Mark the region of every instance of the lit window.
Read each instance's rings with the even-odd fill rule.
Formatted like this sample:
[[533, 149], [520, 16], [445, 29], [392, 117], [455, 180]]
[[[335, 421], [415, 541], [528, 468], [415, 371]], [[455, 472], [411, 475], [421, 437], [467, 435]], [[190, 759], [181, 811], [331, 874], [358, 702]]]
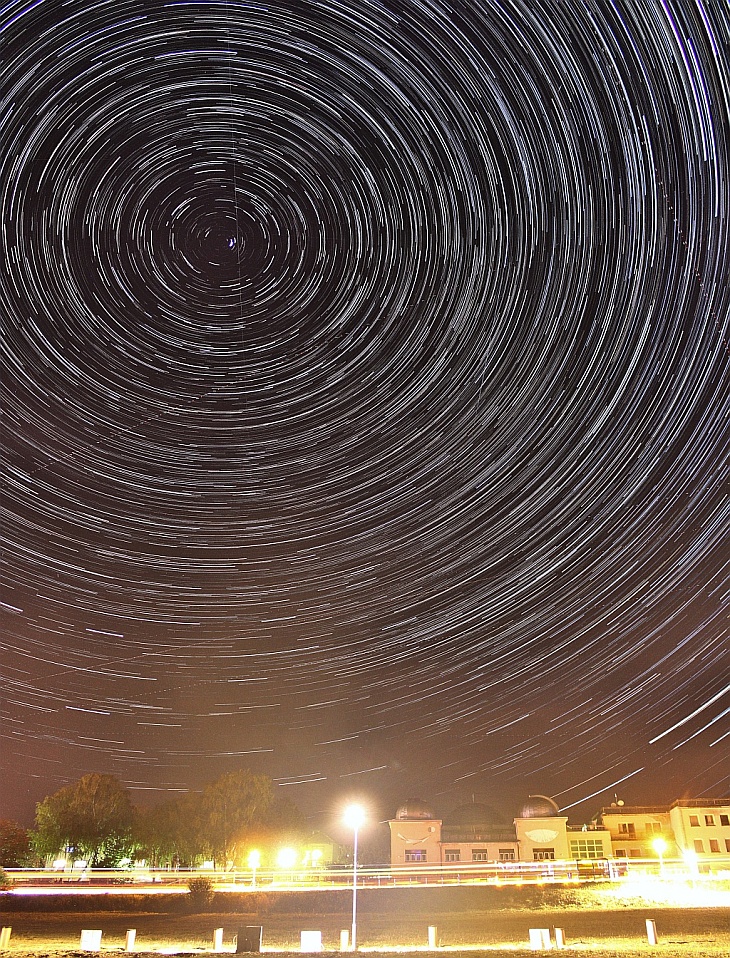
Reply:
[[477, 862], [484, 862], [489, 861], [489, 858], [487, 849], [472, 849], [472, 861]]
[[719, 841], [715, 839], [710, 839], [709, 843], [710, 845], [710, 852], [715, 853], [719, 853], [720, 851], [719, 845]]
[[699, 817], [696, 815], [690, 815], [689, 818], [689, 822], [691, 827], [699, 827]]
[[704, 846], [702, 840], [694, 840], [694, 852], [702, 854], [704, 851]]
[[661, 833], [662, 829], [661, 823], [655, 822], [646, 823], [646, 830], [647, 834], [651, 835]]
[[446, 849], [444, 852], [444, 858], [446, 862], [460, 862], [460, 849]]
[[714, 821], [714, 816], [709, 814], [708, 814], [704, 816], [705, 825], [708, 826], [714, 826], [715, 822]]
[[515, 861], [515, 853], [514, 849], [508, 848], [499, 848], [499, 861]]
[[642, 854], [641, 849], [634, 848], [629, 850], [629, 857], [634, 858], [641, 858]]
[[725, 839], [725, 848], [726, 852], [730, 853], [730, 839]]
[[554, 848], [533, 848], [533, 858], [535, 861], [550, 860], [555, 860], [555, 853]]
[[405, 849], [405, 862], [426, 862], [426, 849]]
[[582, 839], [571, 839], [570, 844], [570, 850], [571, 858], [576, 859], [599, 859], [604, 857], [603, 848], [603, 844], [600, 839], [590, 838]]

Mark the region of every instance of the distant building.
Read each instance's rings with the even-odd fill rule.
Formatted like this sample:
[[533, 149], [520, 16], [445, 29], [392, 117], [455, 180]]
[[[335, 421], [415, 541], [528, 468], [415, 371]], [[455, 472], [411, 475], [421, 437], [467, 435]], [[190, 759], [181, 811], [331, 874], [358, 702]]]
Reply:
[[656, 857], [655, 840], [661, 837], [667, 844], [662, 853], [667, 858], [695, 855], [702, 861], [730, 856], [730, 798], [720, 799], [679, 799], [668, 805], [644, 806], [626, 806], [619, 802], [601, 810], [594, 820], [610, 831], [613, 858], [641, 858]]
[[[618, 803], [602, 810], [590, 824], [571, 825], [553, 800], [547, 796], [533, 795], [522, 806], [518, 815], [509, 823], [489, 805], [473, 803], [460, 806], [441, 820], [429, 804], [419, 799], [410, 799], [398, 808], [394, 818], [389, 821], [391, 845], [391, 866], [405, 868], [487, 862], [584, 861], [637, 858], [678, 857], [688, 852], [704, 860], [713, 856], [730, 856], [730, 799], [706, 800], [678, 800], [669, 806], [628, 807]], [[660, 847], [654, 843], [658, 837], [665, 841]]]

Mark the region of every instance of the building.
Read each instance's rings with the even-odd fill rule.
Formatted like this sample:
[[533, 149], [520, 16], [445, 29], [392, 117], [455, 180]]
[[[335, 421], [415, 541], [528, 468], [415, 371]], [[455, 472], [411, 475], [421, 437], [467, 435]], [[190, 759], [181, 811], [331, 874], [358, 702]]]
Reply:
[[427, 867], [502, 862], [589, 861], [619, 859], [658, 859], [696, 856], [699, 861], [730, 859], [730, 799], [704, 800], [678, 800], [667, 806], [627, 806], [619, 802], [602, 810], [590, 824], [571, 824], [553, 800], [547, 796], [533, 795], [528, 798], [510, 823], [490, 806], [474, 802], [460, 806], [441, 820], [429, 804], [419, 799], [411, 799], [399, 807], [394, 818], [389, 821], [392, 866], [405, 869]]
[[662, 856], [669, 858], [695, 856], [704, 861], [719, 860], [730, 855], [730, 798], [722, 799], [679, 799], [668, 805], [644, 806], [627, 806], [619, 802], [601, 810], [594, 820], [610, 831], [612, 856], [618, 858], [643, 858], [656, 857], [660, 848]]

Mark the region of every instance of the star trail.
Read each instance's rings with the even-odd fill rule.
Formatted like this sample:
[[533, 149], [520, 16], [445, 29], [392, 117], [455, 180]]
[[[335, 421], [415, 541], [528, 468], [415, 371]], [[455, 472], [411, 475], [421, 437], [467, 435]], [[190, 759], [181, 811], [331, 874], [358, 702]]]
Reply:
[[0, 309], [2, 313], [3, 561], [0, 724], [0, 816], [31, 820], [35, 802], [91, 770], [116, 774], [143, 802], [194, 787], [241, 766], [270, 775], [306, 813], [325, 817], [343, 795], [358, 790], [388, 814], [411, 793], [445, 803], [473, 793], [506, 808], [534, 790], [590, 812], [619, 793], [633, 803], [727, 794], [730, 730], [727, 569], [730, 330], [730, 11], [721, 0], [327, 0], [169, 0], [7, 0], [0, 7]]

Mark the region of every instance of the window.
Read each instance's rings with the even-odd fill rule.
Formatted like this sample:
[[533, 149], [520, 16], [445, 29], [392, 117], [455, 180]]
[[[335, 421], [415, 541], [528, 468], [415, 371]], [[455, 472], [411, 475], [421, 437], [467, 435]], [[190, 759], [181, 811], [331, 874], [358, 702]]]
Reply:
[[599, 859], [604, 857], [602, 840], [593, 838], [583, 838], [579, 839], [571, 839], [570, 844], [570, 850], [571, 858], [576, 859]]
[[533, 848], [533, 860], [537, 861], [550, 860], [555, 860], [555, 853], [554, 848], [549, 848]]
[[626, 854], [626, 849], [622, 848], [616, 848], [615, 853], [616, 857], [627, 857]]
[[690, 815], [689, 818], [689, 822], [691, 827], [699, 827], [699, 817], [696, 815]]
[[650, 836], [656, 834], [660, 834], [662, 831], [662, 827], [661, 823], [655, 822], [647, 822], [645, 828], [646, 826], [646, 833]]
[[460, 862], [460, 849], [445, 849], [444, 854], [444, 858], [446, 862]]
[[714, 826], [715, 822], [714, 821], [714, 816], [710, 814], [706, 814], [704, 817], [704, 821], [706, 826]]
[[499, 861], [515, 861], [515, 850], [511, 848], [499, 848]]
[[472, 849], [472, 862], [484, 862], [489, 861], [489, 858], [487, 849]]
[[418, 849], [413, 848], [405, 850], [405, 862], [426, 862], [426, 849]]
[[704, 853], [704, 845], [702, 840], [694, 840], [694, 851], [701, 854]]
[[720, 826], [730, 826], [730, 816], [726, 814], [720, 814]]
[[730, 839], [725, 839], [725, 848], [726, 852], [730, 853]]
[[634, 858], [641, 858], [642, 854], [641, 849], [633, 848], [629, 850], [629, 857]]
[[635, 823], [619, 823], [619, 833], [631, 837], [635, 837]]
[[710, 839], [709, 843], [710, 845], [710, 853], [719, 853], [720, 851], [719, 845], [719, 841], [715, 839]]

